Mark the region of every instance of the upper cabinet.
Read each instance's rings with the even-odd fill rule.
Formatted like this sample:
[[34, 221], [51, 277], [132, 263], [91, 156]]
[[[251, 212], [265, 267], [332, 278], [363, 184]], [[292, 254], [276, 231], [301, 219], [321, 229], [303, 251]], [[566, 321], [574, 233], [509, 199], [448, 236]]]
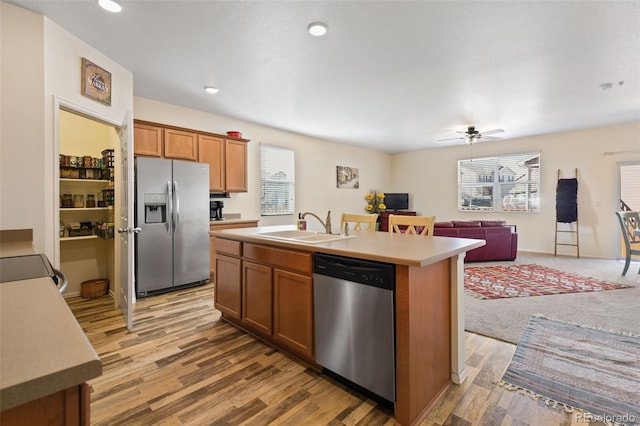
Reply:
[[247, 146], [246, 142], [226, 139], [225, 142], [225, 155], [226, 167], [225, 171], [226, 179], [226, 190], [230, 192], [247, 192]]
[[222, 192], [226, 191], [226, 173], [225, 146], [225, 139], [204, 135], [199, 135], [199, 150], [198, 157], [200, 162], [209, 163], [210, 167], [209, 175], [210, 187], [210, 191], [215, 192]]
[[210, 164], [210, 192], [248, 192], [247, 180], [247, 140], [193, 130], [180, 128], [161, 124], [134, 120], [134, 154], [142, 156], [152, 156], [196, 161]]
[[165, 158], [179, 159], [186, 160], [198, 161], [198, 137], [197, 133], [165, 128], [164, 131], [164, 154]]
[[144, 156], [162, 157], [163, 153], [163, 127], [136, 122], [134, 125], [134, 154]]

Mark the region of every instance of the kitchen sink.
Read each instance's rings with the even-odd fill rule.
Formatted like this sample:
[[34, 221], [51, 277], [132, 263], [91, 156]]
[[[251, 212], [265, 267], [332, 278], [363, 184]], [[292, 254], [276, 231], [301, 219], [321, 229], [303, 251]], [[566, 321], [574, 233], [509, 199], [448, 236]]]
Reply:
[[319, 233], [310, 231], [292, 230], [268, 232], [258, 234], [255, 236], [271, 239], [294, 242], [314, 244], [318, 244], [333, 241], [355, 238], [354, 235], [349, 236], [334, 234]]

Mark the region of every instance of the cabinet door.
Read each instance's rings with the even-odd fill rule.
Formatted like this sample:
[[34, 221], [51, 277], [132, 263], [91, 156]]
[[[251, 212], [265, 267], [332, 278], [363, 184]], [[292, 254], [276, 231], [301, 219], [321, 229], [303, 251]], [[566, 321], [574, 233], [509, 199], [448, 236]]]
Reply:
[[247, 192], [248, 188], [247, 181], [247, 146], [246, 142], [230, 140], [225, 140], [226, 175], [226, 190], [230, 192]]
[[210, 164], [209, 173], [209, 181], [210, 191], [226, 191], [225, 180], [225, 143], [224, 139], [214, 137], [205, 135], [198, 135], [198, 161]]
[[180, 159], [196, 161], [197, 159], [197, 141], [198, 135], [195, 133], [182, 131], [171, 129], [164, 129], [164, 156], [167, 158]]
[[313, 358], [313, 285], [311, 277], [278, 269], [274, 269], [273, 273], [274, 287], [274, 339], [292, 350]]
[[217, 278], [215, 283], [214, 306], [224, 314], [239, 320], [241, 317], [241, 281], [242, 277], [241, 264], [241, 259], [218, 254], [216, 255], [216, 272]]
[[267, 335], [272, 335], [272, 296], [273, 292], [272, 275], [272, 268], [267, 266], [245, 261], [243, 263], [243, 296], [242, 321], [251, 327]]
[[163, 128], [161, 127], [138, 123], [134, 123], [134, 155], [161, 157], [163, 154], [162, 150], [163, 144], [162, 145], [163, 137]]

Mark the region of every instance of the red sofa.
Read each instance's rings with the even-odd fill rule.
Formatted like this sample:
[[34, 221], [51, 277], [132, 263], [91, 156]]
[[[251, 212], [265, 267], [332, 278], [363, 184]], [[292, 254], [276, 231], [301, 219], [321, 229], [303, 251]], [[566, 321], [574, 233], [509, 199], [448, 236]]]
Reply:
[[434, 236], [443, 236], [464, 238], [481, 239], [486, 241], [485, 246], [474, 249], [467, 252], [464, 261], [469, 262], [504, 260], [515, 260], [517, 255], [517, 242], [518, 236], [515, 230], [515, 226], [508, 225], [503, 221], [493, 221], [472, 220], [468, 221], [458, 221], [436, 222], [434, 225]]

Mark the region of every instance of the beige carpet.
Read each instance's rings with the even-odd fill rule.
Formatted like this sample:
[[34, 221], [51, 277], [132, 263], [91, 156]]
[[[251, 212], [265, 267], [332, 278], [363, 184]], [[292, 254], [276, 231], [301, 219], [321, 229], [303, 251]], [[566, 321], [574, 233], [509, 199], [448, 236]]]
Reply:
[[637, 261], [632, 263], [626, 276], [621, 276], [624, 262], [615, 260], [585, 258], [577, 259], [575, 257], [546, 255], [531, 253], [519, 253], [515, 262], [500, 262], [470, 263], [466, 265], [474, 267], [496, 265], [523, 264], [532, 263], [563, 271], [634, 286], [630, 288], [587, 293], [538, 296], [508, 299], [482, 300], [465, 295], [465, 328], [469, 331], [517, 344], [527, 325], [529, 317], [534, 314], [541, 314], [548, 317], [604, 329], [640, 334], [640, 276], [637, 272], [640, 265]]

